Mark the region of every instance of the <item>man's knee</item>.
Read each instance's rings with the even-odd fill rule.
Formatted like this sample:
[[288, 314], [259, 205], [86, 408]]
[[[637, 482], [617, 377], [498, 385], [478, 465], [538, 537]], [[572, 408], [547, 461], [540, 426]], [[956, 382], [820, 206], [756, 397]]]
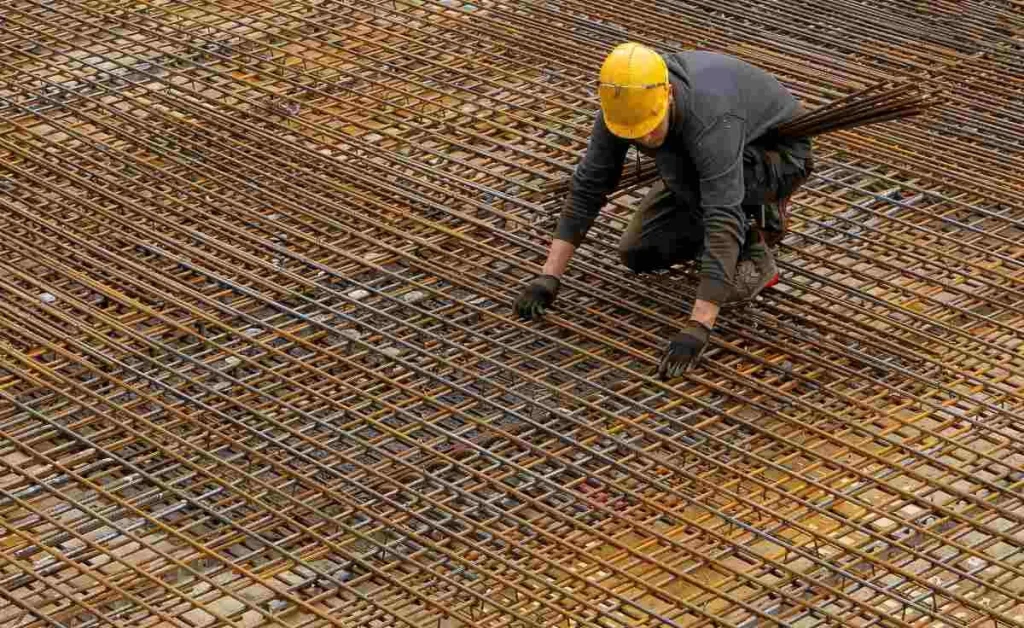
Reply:
[[630, 223], [623, 234], [618, 247], [619, 256], [622, 264], [634, 272], [639, 273], [651, 272], [663, 268], [664, 264], [662, 258], [660, 243], [649, 235], [645, 236], [643, 227], [645, 216], [650, 209], [642, 206], [635, 213]]
[[635, 273], [647, 273], [666, 268], [663, 257], [655, 247], [631, 240], [624, 240], [619, 246], [619, 252], [621, 263]]
[[629, 241], [625, 240], [620, 244], [619, 253], [621, 262], [632, 271], [639, 274], [653, 272], [670, 268], [674, 264], [695, 260], [701, 247], [701, 242], [677, 239], [671, 242], [652, 243], [641, 241]]

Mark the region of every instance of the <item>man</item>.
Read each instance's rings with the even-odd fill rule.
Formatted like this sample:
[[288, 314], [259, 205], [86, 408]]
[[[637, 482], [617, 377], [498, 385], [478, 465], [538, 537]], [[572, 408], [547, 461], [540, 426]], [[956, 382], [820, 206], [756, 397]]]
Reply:
[[811, 147], [808, 139], [782, 141], [772, 135], [774, 128], [799, 114], [799, 103], [772, 75], [735, 57], [697, 50], [665, 55], [633, 42], [616, 46], [601, 66], [599, 92], [601, 111], [597, 116], [587, 149], [572, 178], [570, 188], [542, 273], [527, 286], [513, 306], [516, 313], [523, 319], [537, 319], [557, 296], [562, 274], [619, 180], [630, 145], [655, 160], [660, 177], [635, 212], [619, 246], [622, 262], [637, 274], [659, 270], [687, 260], [698, 260], [700, 281], [687, 325], [671, 339], [657, 370], [662, 379], [677, 377], [695, 365], [708, 344], [720, 308], [746, 302], [779, 279], [770, 247], [785, 231], [785, 200], [805, 181], [812, 168]]

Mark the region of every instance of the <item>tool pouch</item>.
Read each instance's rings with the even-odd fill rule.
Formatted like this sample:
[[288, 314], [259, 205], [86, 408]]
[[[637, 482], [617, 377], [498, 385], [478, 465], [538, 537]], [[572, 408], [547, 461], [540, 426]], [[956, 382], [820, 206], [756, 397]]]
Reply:
[[771, 183], [769, 187], [772, 191], [767, 197], [757, 224], [762, 231], [766, 246], [775, 247], [785, 236], [789, 227], [789, 202], [793, 193], [805, 183], [813, 170], [813, 158], [809, 155], [805, 158], [794, 156], [784, 145], [775, 150], [764, 150], [765, 160]]

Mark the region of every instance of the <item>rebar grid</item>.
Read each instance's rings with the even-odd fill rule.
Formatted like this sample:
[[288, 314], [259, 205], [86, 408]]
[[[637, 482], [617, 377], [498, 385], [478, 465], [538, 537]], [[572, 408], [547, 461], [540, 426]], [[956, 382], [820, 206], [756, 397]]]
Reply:
[[[1023, 67], [1013, 41], [1024, 20], [1015, 9], [977, 3], [853, 3], [661, 2], [628, 10], [606, 0], [501, 3], [422, 0], [236, 1], [14, 0], [0, 8], [0, 514], [0, 623], [27, 626], [991, 626], [1024, 624], [1022, 417], [1024, 413]], [[780, 249], [783, 283], [746, 310], [724, 314], [703, 367], [670, 384], [650, 377], [663, 343], [695, 292], [689, 269], [639, 278], [617, 266], [616, 241], [644, 188], [625, 189], [605, 208], [543, 323], [513, 321], [508, 305], [542, 261], [560, 201], [537, 195], [543, 184], [572, 172], [596, 112], [593, 77], [607, 49], [623, 40], [728, 51], [770, 69], [812, 107], [880, 81], [930, 81], [948, 101], [926, 118], [837, 133], [817, 140], [818, 171], [795, 199], [792, 230]]]

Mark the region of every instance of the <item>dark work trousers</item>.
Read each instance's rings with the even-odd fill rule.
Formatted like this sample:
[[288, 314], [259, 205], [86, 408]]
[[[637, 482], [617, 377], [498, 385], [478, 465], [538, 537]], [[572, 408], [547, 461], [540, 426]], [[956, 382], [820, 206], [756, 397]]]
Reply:
[[[674, 264], [699, 258], [704, 242], [704, 224], [696, 181], [691, 189], [686, 190], [685, 198], [678, 198], [659, 178], [639, 204], [620, 241], [619, 249], [622, 262], [634, 272], [640, 273], [666, 269]], [[784, 208], [778, 208], [778, 199], [786, 199], [805, 182], [813, 169], [810, 140], [798, 140], [790, 144], [776, 146], [768, 150], [756, 145], [748, 145], [743, 152], [745, 191], [743, 205], [746, 215], [773, 241], [779, 240], [787, 227]]]

